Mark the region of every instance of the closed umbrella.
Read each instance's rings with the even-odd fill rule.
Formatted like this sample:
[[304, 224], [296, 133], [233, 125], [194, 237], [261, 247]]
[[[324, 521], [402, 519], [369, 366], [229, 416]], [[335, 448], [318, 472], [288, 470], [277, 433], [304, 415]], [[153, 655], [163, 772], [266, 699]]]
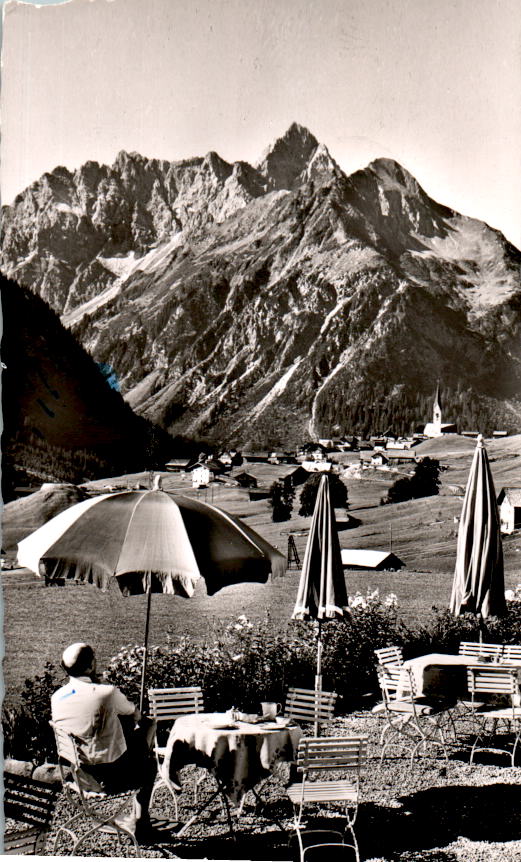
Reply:
[[245, 581], [266, 583], [270, 574], [284, 574], [286, 558], [237, 518], [214, 506], [158, 489], [101, 495], [79, 503], [62, 512], [18, 544], [19, 564], [51, 579], [62, 578], [91, 583], [105, 591], [113, 578], [124, 595], [147, 594], [147, 604], [140, 703], [143, 704], [151, 601], [151, 593], [167, 593], [190, 597], [198, 580], [204, 578], [208, 594], [213, 595], [223, 587]]
[[500, 523], [493, 480], [483, 437], [479, 435], [468, 479], [458, 532], [456, 564], [450, 606], [451, 611], [456, 615], [472, 613], [479, 617], [480, 633], [482, 638], [483, 620], [491, 616], [501, 616], [507, 611], [504, 593], [504, 570]]
[[322, 636], [321, 628], [323, 620], [342, 617], [348, 613], [349, 607], [334, 511], [331, 502], [328, 476], [324, 474], [321, 478], [319, 486], [305, 553], [297, 597], [292, 618], [300, 620], [318, 619], [317, 662], [315, 688], [318, 692], [322, 687]]

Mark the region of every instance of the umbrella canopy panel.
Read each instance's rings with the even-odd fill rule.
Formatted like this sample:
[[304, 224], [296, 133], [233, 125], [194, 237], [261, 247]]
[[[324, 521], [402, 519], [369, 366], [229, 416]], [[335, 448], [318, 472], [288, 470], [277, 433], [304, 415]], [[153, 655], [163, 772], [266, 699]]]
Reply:
[[148, 591], [172, 593], [188, 596], [193, 594], [197, 580], [203, 575], [210, 596], [223, 587], [242, 581], [266, 582], [271, 571], [276, 575], [285, 572], [285, 558], [268, 543], [236, 518], [213, 506], [160, 491], [132, 491], [101, 496], [72, 507], [46, 524], [19, 544], [18, 559], [40, 574], [41, 568], [49, 578], [66, 578], [93, 583], [102, 589], [107, 589], [111, 578], [115, 576], [123, 594], [136, 594]]
[[485, 447], [480, 436], [475, 452], [469, 475], [458, 534], [456, 564], [450, 606], [451, 611], [456, 615], [468, 612], [484, 617], [500, 616], [507, 612], [504, 591], [504, 570], [500, 523], [493, 480]]
[[323, 476], [320, 482], [306, 549], [296, 602], [292, 617], [296, 619], [316, 619], [321, 620], [342, 617], [348, 613], [348, 600], [334, 511], [331, 504], [328, 480], [328, 476]]

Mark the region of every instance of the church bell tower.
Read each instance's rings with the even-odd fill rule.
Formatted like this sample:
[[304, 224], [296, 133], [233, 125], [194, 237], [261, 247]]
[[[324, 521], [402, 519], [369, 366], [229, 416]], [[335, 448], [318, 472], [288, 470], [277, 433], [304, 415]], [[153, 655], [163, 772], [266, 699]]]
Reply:
[[442, 418], [441, 409], [440, 390], [439, 383], [438, 381], [433, 407], [433, 418], [432, 422], [437, 434], [441, 434], [441, 420]]

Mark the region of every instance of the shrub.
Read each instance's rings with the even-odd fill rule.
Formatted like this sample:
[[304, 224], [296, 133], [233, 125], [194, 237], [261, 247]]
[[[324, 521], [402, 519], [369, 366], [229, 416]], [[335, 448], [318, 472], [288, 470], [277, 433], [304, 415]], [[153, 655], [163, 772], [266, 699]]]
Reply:
[[55, 760], [56, 752], [53, 732], [49, 724], [51, 718], [50, 699], [53, 692], [58, 687], [57, 670], [51, 663], [47, 662], [41, 675], [37, 675], [32, 679], [26, 679], [21, 693], [19, 705], [12, 707], [4, 707], [2, 713], [2, 724], [4, 744], [4, 756], [24, 760], [32, 761], [36, 764]]
[[[316, 669], [316, 640], [318, 625], [316, 621], [289, 621], [285, 629], [275, 625], [269, 616], [254, 625], [244, 615], [227, 625], [213, 641], [198, 641], [190, 637], [168, 637], [163, 645], [149, 647], [146, 687], [202, 686], [206, 711], [223, 711], [233, 706], [249, 712], [257, 711], [262, 700], [283, 702], [288, 686], [313, 688]], [[392, 645], [402, 646], [405, 659], [431, 652], [457, 653], [461, 640], [479, 640], [479, 627], [476, 618], [469, 614], [456, 618], [447, 610], [433, 609], [431, 617], [422, 625], [409, 628], [399, 619], [395, 595], [391, 594], [382, 598], [376, 590], [365, 595], [357, 593], [349, 598], [350, 613], [347, 618], [322, 622], [323, 658], [323, 688], [339, 693], [338, 708], [342, 713], [357, 705], [364, 694], [377, 694], [374, 649]], [[42, 763], [55, 758], [54, 740], [49, 725], [51, 695], [60, 682], [53, 664], [46, 664], [43, 674], [25, 682], [19, 705], [3, 711], [4, 750], [6, 756]], [[139, 700], [143, 646], [129, 645], [121, 649], [108, 663], [105, 680], [118, 686], [135, 704]], [[509, 612], [504, 618], [487, 620], [485, 638], [491, 642], [521, 643], [521, 586], [508, 601]]]
[[271, 486], [269, 490], [269, 496], [268, 500], [269, 504], [272, 508], [272, 520], [275, 522], [281, 522], [290, 519], [293, 506], [294, 494], [293, 486], [288, 486], [279, 481], [275, 481]]
[[440, 479], [439, 481], [440, 466], [439, 461], [428, 457], [424, 457], [416, 464], [413, 475], [409, 478], [402, 478], [397, 480], [388, 490], [386, 497], [382, 498], [381, 503], [395, 503], [417, 498], [436, 495], [439, 493]]

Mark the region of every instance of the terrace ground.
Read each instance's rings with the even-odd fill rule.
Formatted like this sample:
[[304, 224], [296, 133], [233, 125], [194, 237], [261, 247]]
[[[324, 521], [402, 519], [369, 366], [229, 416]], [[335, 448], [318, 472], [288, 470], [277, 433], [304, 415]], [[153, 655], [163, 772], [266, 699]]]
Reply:
[[[517, 862], [521, 859], [521, 841], [519, 837], [519, 808], [521, 801], [521, 766], [511, 767], [507, 758], [490, 755], [477, 756], [474, 766], [469, 766], [470, 725], [464, 721], [458, 724], [458, 740], [448, 747], [449, 760], [431, 750], [430, 755], [417, 758], [410, 773], [408, 759], [400, 749], [389, 750], [389, 756], [380, 765], [378, 740], [383, 721], [369, 712], [358, 712], [334, 720], [327, 728], [327, 735], [367, 734], [369, 741], [369, 763], [363, 775], [360, 806], [356, 828], [362, 859], [371, 862]], [[261, 792], [267, 808], [256, 813], [249, 795], [242, 817], [237, 823], [237, 839], [233, 842], [219, 806], [212, 808], [180, 839], [175, 839], [172, 804], [165, 790], [158, 792], [152, 814], [162, 828], [157, 844], [140, 848], [141, 858], [155, 858], [265, 860], [287, 862], [297, 858], [288, 845], [288, 837], [272, 822], [276, 817], [291, 834], [292, 809], [284, 789], [288, 770], [283, 767], [279, 775], [270, 779]], [[315, 828], [344, 831], [345, 822], [339, 806], [310, 807], [308, 826]], [[179, 818], [184, 822], [193, 812], [191, 766], [182, 771], [184, 790], [179, 797]], [[84, 854], [97, 855], [114, 855], [115, 847], [106, 836], [102, 840], [94, 838], [84, 848]], [[60, 797], [54, 823], [62, 822], [67, 813], [66, 801]], [[202, 799], [214, 789], [209, 779], [203, 783], [200, 793]]]

